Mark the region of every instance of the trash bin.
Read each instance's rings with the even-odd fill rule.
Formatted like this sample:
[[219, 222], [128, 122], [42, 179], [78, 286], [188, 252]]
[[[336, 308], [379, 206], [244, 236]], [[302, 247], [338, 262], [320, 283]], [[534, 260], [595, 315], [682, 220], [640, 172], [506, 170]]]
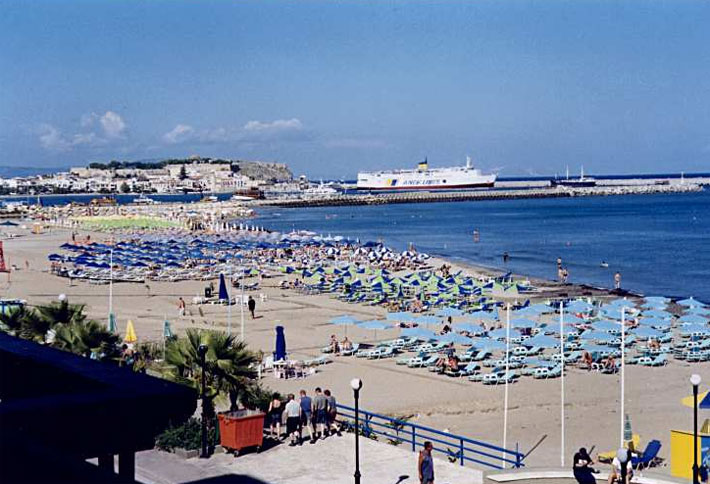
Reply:
[[220, 441], [222, 447], [237, 454], [244, 448], [255, 447], [258, 453], [262, 445], [265, 414], [259, 411], [249, 410], [238, 410], [238, 411], [219, 413], [218, 417], [219, 421]]

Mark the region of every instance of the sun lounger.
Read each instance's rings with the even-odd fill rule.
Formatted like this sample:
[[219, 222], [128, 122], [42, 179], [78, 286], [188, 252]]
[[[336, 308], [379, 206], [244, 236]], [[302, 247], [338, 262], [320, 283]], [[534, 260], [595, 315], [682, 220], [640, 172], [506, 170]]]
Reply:
[[474, 382], [482, 382], [485, 375], [480, 373], [478, 373], [468, 376], [468, 380]]
[[632, 456], [631, 462], [634, 469], [642, 469], [648, 467], [652, 465], [660, 450], [661, 446], [660, 441], [656, 440], [651, 440], [647, 445], [642, 455], [638, 457]]
[[453, 371], [448, 369], [444, 372], [447, 376], [456, 377], [462, 377], [472, 375], [480, 369], [480, 365], [472, 362], [457, 371]]
[[341, 350], [341, 355], [346, 356], [350, 356], [358, 352], [360, 345], [359, 343], [354, 343], [353, 345], [352, 343], [352, 348], [348, 350], [345, 349]]
[[395, 349], [391, 347], [380, 347], [371, 351], [367, 358], [370, 359], [378, 359], [392, 357], [395, 355]]
[[651, 362], [649, 366], [654, 366], [652, 367], [661, 366], [665, 366], [667, 363], [667, 356], [666, 354], [662, 354], [660, 355], [659, 355]]
[[327, 356], [324, 355], [319, 357], [303, 361], [304, 366], [318, 366], [327, 364], [332, 362], [332, 360]]
[[415, 357], [411, 359], [411, 361], [406, 365], [411, 368], [417, 368], [426, 367], [432, 364], [435, 364], [439, 357], [436, 355], [432, 356], [426, 357]]

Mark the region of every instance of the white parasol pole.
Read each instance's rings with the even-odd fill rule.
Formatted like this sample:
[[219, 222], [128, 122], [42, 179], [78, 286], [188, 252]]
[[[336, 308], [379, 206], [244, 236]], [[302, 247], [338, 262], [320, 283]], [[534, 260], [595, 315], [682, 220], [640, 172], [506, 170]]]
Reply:
[[231, 296], [232, 274], [232, 268], [230, 263], [229, 270], [229, 274], [227, 285], [229, 289], [227, 295], [228, 293], [227, 305], [228, 303], [227, 326], [227, 330], [228, 336], [231, 336]]
[[625, 412], [625, 340], [625, 307], [622, 307], [621, 312], [621, 368], [620, 372], [621, 388], [621, 414], [620, 419], [621, 423], [620, 428], [620, 448], [624, 448], [624, 434]]
[[[508, 387], [509, 359], [510, 329], [510, 303], [508, 303], [506, 310], [506, 347], [505, 360], [506, 362], [505, 367], [506, 369], [505, 374], [504, 403], [503, 448], [507, 450], [507, 431], [508, 409], [508, 401], [509, 391]], [[505, 450], [503, 453], [503, 458], [507, 457]]]
[[110, 270], [109, 293], [109, 317], [108, 326], [110, 331], [112, 310], [113, 288], [113, 247], [110, 251]]
[[241, 293], [240, 309], [241, 325], [241, 341], [244, 342], [244, 329], [245, 325], [244, 318], [244, 269], [242, 266], [241, 271], [240, 283]]
[[561, 445], [560, 449], [561, 467], [565, 468], [565, 401], [564, 370], [565, 366], [564, 343], [564, 316], [563, 303], [560, 301], [560, 349], [561, 381]]

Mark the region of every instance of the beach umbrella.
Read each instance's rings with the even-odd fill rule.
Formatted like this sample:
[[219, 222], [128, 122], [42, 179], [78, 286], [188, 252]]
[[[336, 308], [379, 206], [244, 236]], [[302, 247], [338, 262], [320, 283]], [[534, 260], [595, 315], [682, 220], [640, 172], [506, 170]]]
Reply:
[[409, 312], [395, 312], [393, 313], [387, 313], [386, 319], [390, 321], [409, 322], [413, 322], [416, 320], [417, 316]]
[[286, 360], [286, 342], [285, 337], [284, 330], [283, 326], [276, 326], [275, 330], [276, 332], [276, 336], [274, 357], [274, 361]]
[[631, 333], [642, 339], [657, 338], [662, 337], [663, 333], [652, 328], [648, 327], [639, 327], [631, 331]]
[[419, 316], [414, 318], [414, 322], [425, 325], [436, 324], [442, 323], [441, 322], [440, 318], [434, 316], [430, 316], [426, 315], [424, 316]]
[[335, 325], [352, 325], [356, 324], [361, 321], [356, 318], [348, 314], [335, 317], [329, 320], [329, 323]]
[[[602, 313], [605, 317], [618, 320], [621, 320], [622, 316], [621, 309], [611, 308], [607, 306], [608, 307], [606, 307], [602, 309]], [[628, 318], [629, 314], [628, 311], [626, 311], [625, 314]]]
[[528, 339], [523, 342], [523, 345], [530, 347], [552, 348], [559, 347], [560, 343], [558, 339], [548, 336], [540, 334]]
[[497, 312], [480, 311], [476, 311], [472, 313], [471, 312], [470, 317], [480, 320], [497, 320], [498, 316]]
[[450, 332], [444, 335], [437, 336], [436, 339], [441, 342], [445, 342], [449, 343], [469, 345], [473, 343], [473, 339], [453, 332]]
[[688, 314], [690, 315], [685, 315], [678, 319], [681, 323], [702, 324], [706, 323], [708, 320], [708, 318], [694, 314]]
[[127, 324], [126, 329], [124, 340], [127, 343], [133, 343], [137, 341], [137, 337], [136, 334], [132, 320], [128, 320]]
[[443, 308], [438, 311], [437, 310], [436, 316], [445, 317], [449, 317], [449, 316], [453, 317], [460, 316], [464, 313], [460, 310], [455, 308], [449, 307], [446, 308]]
[[670, 328], [672, 324], [670, 320], [666, 319], [652, 318], [643, 318], [638, 321], [641, 326], [645, 326], [657, 328]]
[[171, 338], [173, 335], [171, 328], [170, 322], [166, 319], [165, 318], [163, 325], [163, 337], [166, 338]]
[[608, 320], [604, 320], [600, 321], [592, 323], [592, 328], [596, 331], [608, 332], [611, 331], [618, 332], [621, 330], [621, 326], [619, 322]]
[[506, 347], [506, 343], [501, 341], [496, 340], [491, 338], [477, 338], [473, 340], [472, 345], [475, 348], [479, 350], [490, 351], [498, 351], [502, 350], [505, 351]]
[[[502, 339], [506, 338], [506, 328], [501, 328], [496, 330], [490, 331], [488, 334], [489, 337], [495, 339]], [[510, 333], [510, 338], [516, 338], [522, 336], [519, 330], [511, 328]]]
[[117, 329], [116, 321], [114, 313], [110, 313], [109, 316], [108, 327], [108, 331], [111, 333], [116, 333]]
[[607, 352], [610, 350], [609, 347], [595, 344], [586, 342], [585, 341], [582, 345], [582, 349], [591, 353], [596, 352]]
[[591, 311], [594, 307], [594, 305], [586, 301], [582, 300], [576, 300], [569, 303], [565, 309], [570, 312], [585, 313]]
[[457, 331], [463, 331], [475, 334], [481, 334], [485, 332], [485, 329], [480, 325], [470, 322], [460, 322], [455, 324], [454, 322], [453, 329]]
[[699, 306], [695, 306], [686, 309], [686, 314], [693, 314], [700, 315], [708, 317], [710, 317], [710, 308], [706, 307]]
[[600, 341], [609, 342], [617, 337], [607, 332], [595, 331], [586, 331], [581, 334], [580, 338], [584, 340]]
[[682, 306], [691, 307], [703, 307], [707, 306], [703, 303], [694, 299], [695, 298], [691, 297], [689, 298], [677, 301], [677, 304]]
[[666, 311], [659, 309], [651, 309], [653, 310], [644, 311], [642, 314], [643, 317], [659, 318], [664, 319], [673, 317], [672, 316], [672, 315]]
[[583, 324], [587, 322], [584, 318], [580, 318], [576, 316], [573, 314], [569, 314], [565, 313], [564, 319], [565, 323], [570, 324]]
[[531, 357], [524, 360], [525, 365], [533, 367], [552, 368], [558, 365], [558, 363], [550, 360], [543, 360], [539, 358], [535, 357]]
[[357, 324], [356, 326], [360, 328], [366, 329], [377, 330], [391, 329], [393, 326], [384, 321], [376, 320], [371, 320], [369, 321], [365, 321]]
[[612, 306], [616, 308], [621, 309], [622, 307], [631, 308], [635, 307], [634, 303], [626, 299], [616, 299], [608, 304], [608, 306]]
[[646, 302], [654, 304], [666, 304], [671, 301], [670, 300], [669, 298], [661, 296], [647, 296], [643, 298]]
[[688, 335], [693, 333], [710, 334], [710, 330], [707, 326], [700, 324], [695, 323], [683, 325], [680, 329], [681, 333], [685, 335]]
[[510, 321], [511, 328], [526, 329], [530, 329], [536, 327], [537, 323], [533, 320], [521, 318], [517, 318]]
[[229, 296], [227, 290], [226, 282], [225, 280], [224, 273], [220, 273], [219, 282], [219, 286], [218, 297], [220, 301], [229, 301]]
[[400, 332], [400, 336], [405, 337], [412, 337], [424, 340], [429, 340], [436, 339], [437, 335], [432, 331], [416, 327], [418, 328], [405, 328]]
[[[710, 391], [698, 392], [698, 407], [701, 408], [710, 408], [710, 400], [708, 397]], [[694, 404], [694, 395], [684, 397], [680, 402], [685, 406], [693, 408]], [[702, 406], [707, 401], [708, 405], [704, 407]]]

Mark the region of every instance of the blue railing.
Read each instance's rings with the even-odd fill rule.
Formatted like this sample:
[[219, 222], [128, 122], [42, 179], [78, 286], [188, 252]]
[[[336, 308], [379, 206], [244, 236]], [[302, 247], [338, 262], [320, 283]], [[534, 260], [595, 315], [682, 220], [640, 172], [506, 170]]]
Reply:
[[[509, 450], [492, 444], [441, 431], [395, 418], [377, 414], [359, 409], [360, 431], [365, 437], [376, 436], [383, 436], [389, 439], [393, 444], [410, 446], [413, 453], [419, 447], [423, 447], [425, 441], [431, 441], [434, 445], [434, 451], [444, 454], [452, 461], [458, 461], [461, 466], [468, 462], [474, 463], [496, 469], [503, 469], [511, 467], [518, 468], [523, 466], [524, 454], [520, 453], [516, 443], [516, 450]], [[338, 404], [338, 418], [348, 429], [354, 429], [355, 409], [346, 405]]]

